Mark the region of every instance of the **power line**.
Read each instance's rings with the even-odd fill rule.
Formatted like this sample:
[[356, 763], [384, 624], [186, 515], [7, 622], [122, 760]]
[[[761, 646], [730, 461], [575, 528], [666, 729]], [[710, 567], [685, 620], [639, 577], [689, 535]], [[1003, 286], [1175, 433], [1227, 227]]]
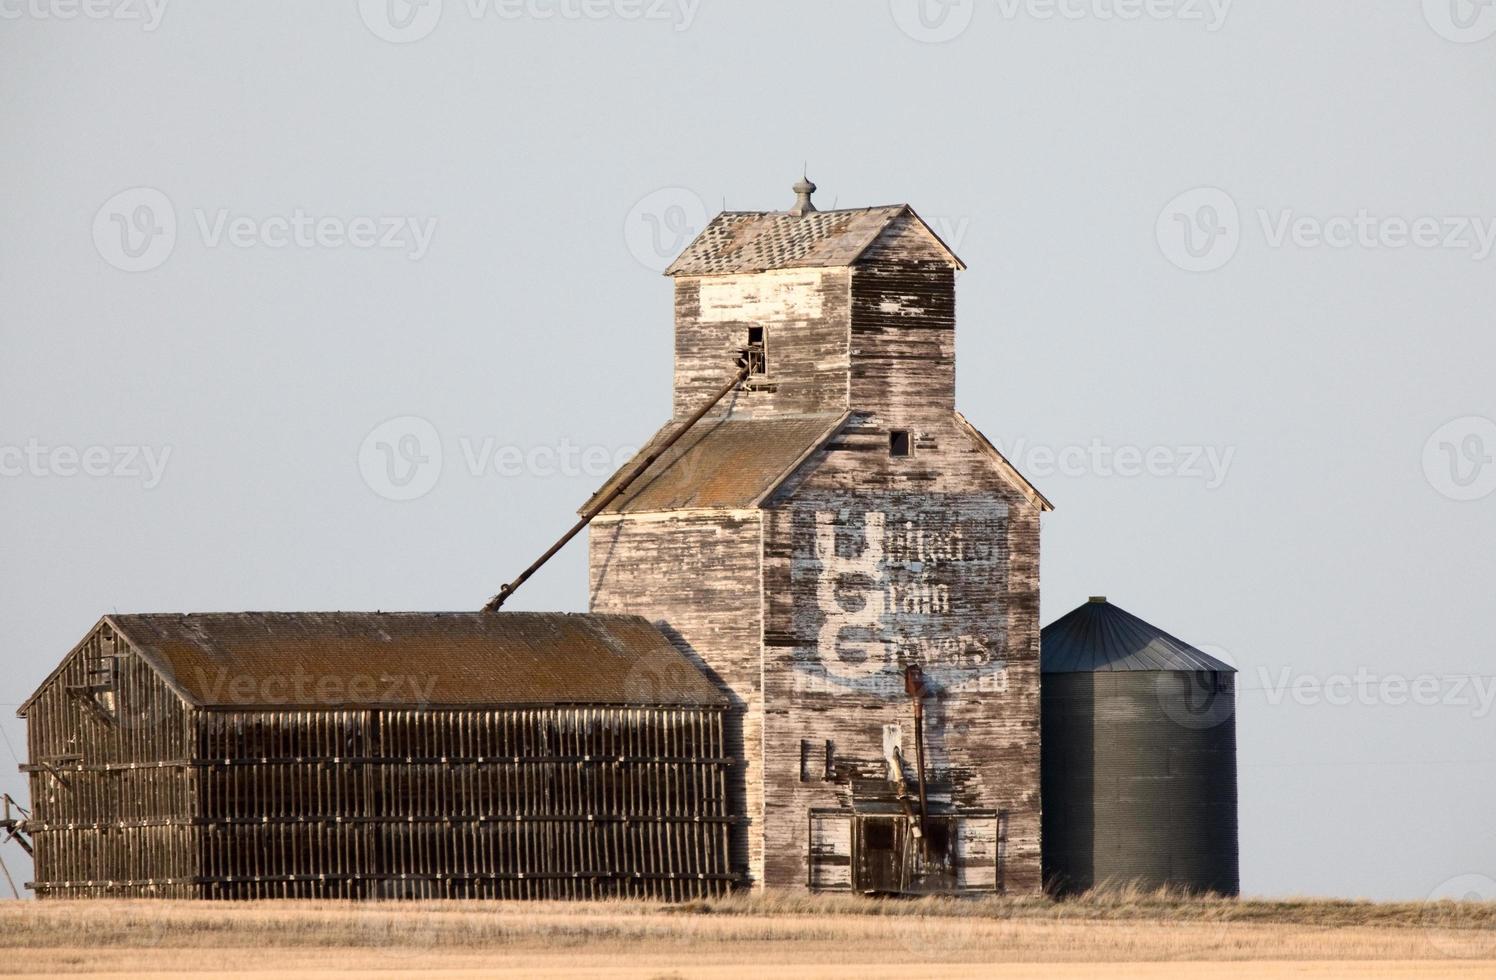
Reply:
[[10, 740], [3, 726], [0, 726], [0, 737], [3, 737], [6, 746], [18, 766], [23, 765]]

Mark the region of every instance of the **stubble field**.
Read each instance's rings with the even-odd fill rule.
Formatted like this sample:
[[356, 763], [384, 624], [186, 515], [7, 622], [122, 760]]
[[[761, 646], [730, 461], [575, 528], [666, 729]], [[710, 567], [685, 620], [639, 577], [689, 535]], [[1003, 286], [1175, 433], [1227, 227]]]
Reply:
[[1344, 902], [1195, 900], [1120, 893], [1058, 903], [1037, 899], [885, 901], [850, 897], [749, 896], [671, 906], [647, 903], [347, 902], [208, 903], [125, 901], [0, 903], [0, 974], [136, 975], [165, 973], [328, 976], [372, 973], [518, 977], [670, 978], [753, 976], [883, 978], [1090, 977], [1103, 962], [1106, 975], [1183, 977], [1496, 976], [1496, 903], [1393, 904]]

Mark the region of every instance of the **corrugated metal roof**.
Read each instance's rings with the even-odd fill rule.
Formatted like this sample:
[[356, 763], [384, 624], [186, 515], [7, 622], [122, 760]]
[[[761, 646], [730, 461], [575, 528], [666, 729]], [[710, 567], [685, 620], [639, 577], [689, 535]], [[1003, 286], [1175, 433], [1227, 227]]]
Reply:
[[[800, 216], [785, 212], [724, 212], [716, 216], [665, 272], [669, 275], [712, 275], [754, 273], [774, 269], [845, 266], [853, 264], [889, 225], [905, 213], [924, 224], [907, 204], [866, 208], [810, 212]], [[965, 267], [942, 241], [941, 246], [957, 269]], [[938, 243], [940, 238], [931, 229], [930, 233]]]
[[[745, 509], [754, 507], [840, 426], [845, 415], [819, 415], [760, 419], [705, 418], [648, 469], [603, 513], [646, 513], [686, 509]], [[679, 422], [670, 423], [660, 430], [641, 451], [637, 459], [647, 455], [674, 431]], [[634, 464], [632, 460], [583, 507], [584, 511], [609, 491]]]
[[1102, 599], [1093, 599], [1043, 629], [1041, 635], [1041, 669], [1043, 673], [1067, 673], [1133, 671], [1235, 672], [1235, 668], [1203, 652]]
[[726, 697], [651, 624], [639, 616], [549, 613], [397, 612], [257, 613], [112, 615], [104, 618], [190, 701], [206, 707], [459, 706], [569, 704], [726, 705]]

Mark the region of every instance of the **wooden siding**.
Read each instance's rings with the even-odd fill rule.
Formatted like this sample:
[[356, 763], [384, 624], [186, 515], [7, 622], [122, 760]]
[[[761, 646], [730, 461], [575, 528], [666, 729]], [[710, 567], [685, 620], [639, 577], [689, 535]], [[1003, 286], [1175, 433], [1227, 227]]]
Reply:
[[955, 273], [944, 253], [917, 220], [907, 216], [886, 229], [853, 270], [850, 286], [851, 308], [851, 372], [849, 409], [876, 413], [892, 420], [918, 415], [947, 414], [955, 409]]
[[[728, 793], [732, 772], [723, 707], [566, 706], [478, 709], [363, 709], [209, 710], [186, 705], [144, 660], [105, 625], [96, 629], [43, 687], [28, 709], [36, 893], [43, 897], [572, 897], [651, 896], [674, 900], [724, 891], [734, 881], [729, 855], [734, 816]], [[96, 664], [117, 662], [106, 682]]]
[[[859, 781], [875, 788], [886, 776], [884, 737], [891, 730], [905, 760], [914, 759], [912, 707], [900, 675], [905, 664], [920, 663], [934, 694], [926, 707], [925, 734], [932, 805], [944, 810], [991, 809], [1002, 814], [1007, 838], [1000, 881], [1011, 892], [1039, 890], [1038, 509], [1004, 479], [974, 440], [951, 418], [916, 429], [914, 456], [894, 459], [887, 451], [888, 427], [875, 417], [860, 416], [766, 505], [764, 540], [764, 736], [766, 884], [798, 887], [808, 880], [808, 810], [852, 808]], [[801, 744], [831, 745], [835, 761], [831, 778], [804, 778]]]
[[731, 819], [726, 800], [727, 769], [721, 709], [565, 707], [511, 710], [205, 713], [200, 731], [202, 756], [211, 761], [202, 796], [204, 874], [211, 897], [562, 898], [649, 896], [676, 899], [725, 891], [731, 879], [727, 856]]
[[850, 269], [795, 269], [748, 275], [681, 278], [675, 282], [676, 345], [674, 414], [678, 419], [692, 411], [732, 376], [738, 350], [746, 346], [749, 326], [764, 327], [768, 372], [726, 403], [732, 414], [750, 417], [843, 412], [847, 403], [849, 282]]
[[760, 530], [758, 512], [708, 512], [667, 517], [653, 515], [600, 519], [589, 530], [591, 608], [595, 613], [626, 609], [651, 619], [683, 652], [716, 679], [734, 702], [727, 737], [728, 754], [740, 760], [729, 789], [733, 812], [745, 818], [734, 837], [733, 867], [755, 882], [761, 876], [764, 859], [762, 832], [763, 790], [761, 754], [763, 708], [761, 690]]
[[[62, 894], [78, 897], [113, 894], [154, 894], [166, 897], [191, 897], [199, 864], [192, 833], [184, 824], [193, 816], [198, 772], [182, 763], [188, 756], [190, 718], [185, 705], [156, 672], [106, 624], [100, 624], [68, 655], [31, 704], [27, 716], [30, 791], [37, 894]], [[134, 884], [147, 881], [171, 882], [153, 888]]]

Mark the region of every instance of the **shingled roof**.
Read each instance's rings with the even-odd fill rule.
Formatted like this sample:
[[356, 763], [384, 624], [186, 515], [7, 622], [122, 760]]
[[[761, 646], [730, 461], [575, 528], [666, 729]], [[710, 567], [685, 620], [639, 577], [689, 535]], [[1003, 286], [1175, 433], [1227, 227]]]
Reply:
[[1110, 603], [1103, 597], [1096, 597], [1041, 630], [1041, 671], [1046, 674], [1139, 671], [1189, 672], [1236, 672], [1234, 668]]
[[895, 221], [906, 214], [934, 239], [954, 267], [964, 269], [964, 264], [907, 204], [805, 213], [779, 212], [724, 212], [718, 215], [666, 270], [666, 276], [695, 276], [754, 273], [774, 269], [839, 267], [854, 264]]
[[[604, 513], [647, 513], [687, 509], [744, 509], [755, 507], [840, 427], [845, 415], [820, 415], [755, 419], [720, 418], [703, 420], [649, 468]], [[675, 431], [680, 422], [671, 422], [661, 429], [639, 453], [643, 459]], [[631, 460], [582, 508], [583, 512], [611, 491], [634, 464]]]
[[299, 707], [440, 707], [572, 704], [725, 706], [726, 697], [649, 622], [639, 616], [517, 612], [509, 613], [330, 612], [290, 613], [241, 613], [109, 615], [99, 624], [112, 627], [190, 703], [208, 708]]

